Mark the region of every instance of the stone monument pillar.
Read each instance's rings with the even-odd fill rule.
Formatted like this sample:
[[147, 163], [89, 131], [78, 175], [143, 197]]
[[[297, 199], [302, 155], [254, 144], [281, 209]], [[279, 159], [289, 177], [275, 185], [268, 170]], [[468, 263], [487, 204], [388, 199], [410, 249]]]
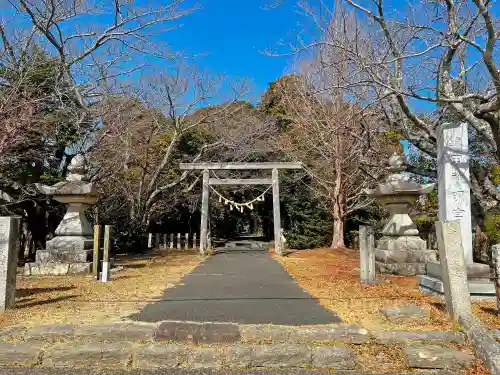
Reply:
[[497, 307], [497, 311], [500, 312], [500, 244], [496, 244], [492, 246], [492, 280], [495, 286], [496, 292]]
[[473, 263], [471, 206], [470, 189], [469, 160], [467, 123], [455, 124], [446, 123], [438, 127], [437, 151], [438, 155], [438, 185], [439, 207], [439, 221], [453, 221], [458, 220], [460, 223], [462, 244], [464, 251], [464, 257], [467, 264]]
[[379, 185], [376, 189], [368, 190], [367, 194], [377, 199], [384, 207], [391, 214], [382, 231], [383, 236], [377, 243], [375, 253], [377, 271], [384, 273], [391, 273], [401, 275], [414, 275], [425, 274], [426, 263], [430, 260], [436, 260], [436, 253], [432, 250], [428, 250], [426, 241], [420, 238], [418, 230], [409, 215], [410, 209], [420, 196], [429, 194], [434, 188], [435, 184], [421, 184], [411, 181], [405, 173], [405, 157], [395, 153], [389, 160], [389, 168], [390, 174], [387, 182]]
[[[493, 297], [495, 293], [494, 286], [490, 279], [490, 268], [487, 264], [473, 263], [472, 232], [469, 163], [468, 136], [468, 128], [467, 123], [445, 123], [438, 127], [437, 151], [438, 157], [438, 183], [439, 205], [439, 221], [460, 221], [460, 237], [464, 253], [470, 294], [474, 297]], [[429, 262], [426, 267], [426, 275], [420, 278], [420, 288], [425, 291], [441, 294], [445, 292], [443, 282], [441, 266], [439, 262]]]
[[440, 259], [442, 277], [445, 288], [445, 295], [446, 307], [450, 315], [455, 321], [459, 321], [460, 317], [466, 318], [471, 315], [471, 305], [467, 279], [466, 266], [460, 235], [460, 225], [459, 221], [448, 221], [444, 222], [438, 221], [436, 224], [436, 228]]
[[0, 217], [0, 312], [1, 312], [13, 306], [15, 301], [16, 279], [18, 252], [19, 228], [20, 222], [18, 218], [10, 217]]
[[97, 202], [98, 198], [95, 188], [92, 183], [85, 182], [85, 176], [86, 168], [84, 159], [82, 155], [76, 155], [68, 168], [69, 172], [66, 180], [52, 186], [37, 184], [37, 188], [44, 194], [60, 202], [68, 205], [66, 213], [55, 232], [56, 237], [46, 243], [46, 250], [38, 250], [36, 254], [36, 262], [25, 264], [25, 275], [60, 275], [82, 273], [91, 273], [93, 240], [93, 229], [85, 214], [85, 210]]

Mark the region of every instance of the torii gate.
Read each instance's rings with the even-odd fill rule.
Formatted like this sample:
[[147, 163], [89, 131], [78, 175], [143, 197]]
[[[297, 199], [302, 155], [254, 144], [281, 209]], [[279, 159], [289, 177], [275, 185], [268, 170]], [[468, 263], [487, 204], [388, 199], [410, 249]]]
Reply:
[[[201, 213], [200, 242], [200, 254], [204, 255], [207, 249], [208, 237], [209, 185], [272, 185], [273, 199], [273, 210], [274, 232], [275, 250], [278, 255], [283, 255], [283, 244], [281, 238], [281, 228], [279, 186], [279, 169], [302, 169], [302, 163], [262, 162], [264, 163], [180, 163], [180, 170], [202, 170], [203, 176], [202, 204]], [[272, 178], [252, 179], [224, 179], [210, 178], [209, 170], [272, 170]]]

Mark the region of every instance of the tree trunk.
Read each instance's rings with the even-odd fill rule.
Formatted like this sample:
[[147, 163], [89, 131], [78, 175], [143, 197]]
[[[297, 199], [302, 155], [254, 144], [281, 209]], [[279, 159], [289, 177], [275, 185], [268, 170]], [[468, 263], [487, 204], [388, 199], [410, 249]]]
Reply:
[[[30, 233], [29, 242], [25, 243], [29, 246], [28, 256], [24, 260], [35, 262], [35, 253], [36, 249], [46, 249], [47, 231], [54, 232], [57, 225], [62, 218], [57, 216], [56, 212], [49, 212], [49, 219], [46, 221], [47, 214], [45, 208], [45, 203], [41, 204], [35, 203], [26, 205], [25, 211], [27, 212], [26, 223], [26, 234]], [[52, 217], [55, 220], [50, 220]]]
[[476, 232], [474, 237], [473, 246], [473, 255], [474, 261], [480, 263], [489, 264], [491, 260], [490, 248], [488, 238], [486, 234], [482, 231], [480, 226], [476, 224]]
[[[333, 213], [332, 211], [334, 221], [333, 226], [333, 236], [331, 248], [336, 248], [345, 247], [344, 236], [344, 227], [346, 207], [346, 202], [343, 190], [342, 177], [342, 168], [339, 158], [335, 158], [335, 184], [332, 193]], [[339, 148], [340, 153], [342, 148], [342, 143], [340, 139], [337, 139], [337, 144]]]
[[18, 265], [20, 265], [24, 264], [25, 258], [25, 250], [27, 246], [30, 242], [30, 238], [29, 240], [28, 235], [27, 223], [23, 220], [22, 224], [21, 225], [21, 231], [19, 244], [18, 253]]
[[129, 217], [130, 221], [134, 221], [136, 216], [135, 203], [135, 202], [132, 198], [130, 203], [129, 210]]
[[333, 230], [333, 237], [331, 245], [331, 248], [336, 248], [345, 247], [344, 238], [344, 220], [342, 219], [334, 219]]
[[344, 237], [345, 211], [345, 201], [342, 193], [337, 192], [336, 196], [333, 202], [333, 217], [334, 221], [333, 226], [333, 237], [332, 241], [331, 248], [336, 248], [345, 247]]

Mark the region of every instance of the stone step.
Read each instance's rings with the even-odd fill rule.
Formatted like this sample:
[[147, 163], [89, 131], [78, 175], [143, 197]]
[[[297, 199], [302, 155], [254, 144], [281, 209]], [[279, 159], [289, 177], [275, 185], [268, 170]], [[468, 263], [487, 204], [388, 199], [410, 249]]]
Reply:
[[418, 331], [377, 331], [373, 333], [374, 341], [379, 344], [408, 344], [425, 342], [430, 343], [441, 343], [462, 344], [466, 341], [465, 334], [461, 332], [444, 332], [430, 331], [426, 332]]
[[[469, 290], [472, 299], [482, 300], [484, 299], [488, 300], [490, 299], [492, 300], [496, 298], [496, 294], [495, 287], [494, 283], [488, 280], [471, 280], [468, 282]], [[442, 280], [429, 276], [419, 276], [419, 286], [421, 290], [425, 292], [432, 293], [440, 295], [444, 295], [444, 286]]]
[[[206, 375], [269, 375], [273, 374], [284, 375], [330, 375], [334, 374], [339, 375], [407, 375], [456, 375], [456, 372], [445, 370], [433, 370], [417, 371], [413, 370], [403, 371], [393, 371], [389, 372], [386, 370], [381, 372], [349, 371], [339, 371], [333, 372], [327, 369], [323, 370], [316, 369], [312, 371], [306, 368], [286, 369], [272, 369], [271, 371], [264, 369], [246, 369], [242, 371], [242, 369], [232, 368], [215, 370], [203, 369], [170, 368], [167, 373], [163, 368], [155, 368], [147, 370], [136, 368], [127, 368], [123, 374], [130, 375]], [[65, 374], [69, 373], [62, 370], [55, 373], [58, 370], [44, 367], [28, 367], [11, 366], [2, 368], [0, 373], [8, 375], [56, 375]], [[71, 375], [88, 375], [90, 370], [84, 368], [70, 370]], [[95, 375], [108, 374], [109, 372], [102, 372], [95, 370], [89, 373]], [[120, 370], [112, 372], [110, 374], [120, 374]]]
[[[490, 281], [490, 266], [486, 264], [476, 263], [467, 264], [467, 274], [468, 280], [481, 280]], [[427, 276], [441, 280], [442, 279], [441, 266], [439, 262], [428, 262], [426, 268], [426, 272]]]
[[175, 368], [179, 367], [190, 368], [249, 368], [253, 367], [272, 368], [326, 368], [336, 370], [353, 370], [356, 366], [356, 354], [352, 349], [339, 347], [311, 347], [303, 345], [284, 344], [266, 345], [254, 345], [242, 344], [225, 347], [194, 347], [186, 345], [157, 343], [140, 345], [133, 345], [124, 343], [62, 344], [56, 344], [46, 347], [39, 345], [2, 343], [0, 347], [0, 365], [19, 365], [53, 367], [59, 368], [84, 367], [139, 368]]
[[[68, 324], [31, 327], [11, 327], [0, 330], [0, 366], [15, 365], [61, 367], [90, 367], [95, 366], [119, 368], [245, 368], [300, 368], [346, 370], [354, 370], [359, 367], [358, 353], [363, 345], [395, 348], [412, 347], [423, 342], [452, 345], [465, 343], [464, 335], [457, 332], [384, 332], [370, 332], [358, 326], [344, 324], [320, 326], [304, 326], [240, 325], [229, 323], [203, 323], [166, 321], [159, 323], [123, 323], [77, 326]], [[456, 358], [452, 352], [440, 351], [436, 368], [442, 368], [448, 359]], [[419, 353], [408, 349], [408, 363], [423, 367], [432, 365], [417, 361], [413, 357]]]
[[418, 306], [414, 304], [407, 304], [402, 306], [394, 307], [389, 307], [383, 308], [379, 310], [382, 315], [389, 321], [395, 323], [414, 323], [423, 324], [427, 323], [430, 319], [430, 315], [429, 311]]
[[0, 330], [0, 342], [85, 342], [171, 342], [194, 345], [218, 344], [275, 344], [279, 343], [288, 344], [310, 344], [335, 342], [349, 345], [406, 343], [417, 342], [439, 342], [460, 344], [465, 342], [465, 335], [459, 332], [393, 331], [369, 331], [357, 325], [340, 324], [321, 326], [304, 326], [300, 327], [265, 325], [241, 325], [229, 323], [204, 323], [169, 321], [158, 323], [121, 323], [79, 326], [70, 324], [52, 325], [46, 325], [31, 327], [14, 326]]
[[469, 367], [473, 362], [475, 358], [472, 354], [464, 352], [451, 348], [447, 348], [437, 345], [417, 345], [413, 346], [409, 346], [404, 349], [404, 354], [409, 368], [434, 369], [438, 369], [459, 370]]
[[219, 253], [227, 253], [232, 252], [230, 253], [237, 252], [263, 252], [267, 251], [267, 249], [261, 248], [253, 248], [235, 247], [218, 247], [220, 248], [215, 248], [215, 251]]
[[268, 243], [261, 242], [255, 241], [242, 240], [240, 241], [231, 241], [227, 242], [224, 244], [224, 248], [220, 248], [222, 249], [226, 248], [233, 249], [267, 249], [268, 247]]
[[[29, 343], [0, 343], [0, 366], [19, 365], [64, 368], [89, 367], [135, 369], [164, 368], [193, 368], [236, 369], [261, 368], [267, 369], [278, 368], [295, 368], [324, 369], [340, 371], [352, 371], [360, 366], [357, 351], [352, 348], [343, 346], [315, 346], [296, 344], [238, 344], [227, 346], [196, 346], [167, 343], [149, 343], [135, 344], [122, 342], [120, 343], [57, 343], [48, 345]], [[455, 370], [466, 368], [474, 362], [474, 356], [469, 353], [436, 345], [411, 345], [403, 349], [408, 368], [443, 369]]]

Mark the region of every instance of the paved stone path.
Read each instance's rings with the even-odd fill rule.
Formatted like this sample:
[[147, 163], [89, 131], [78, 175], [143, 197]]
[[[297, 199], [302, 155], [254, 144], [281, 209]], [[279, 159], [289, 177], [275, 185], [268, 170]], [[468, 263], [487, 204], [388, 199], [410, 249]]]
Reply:
[[240, 248], [227, 248], [206, 260], [190, 274], [186, 276], [181, 284], [165, 291], [162, 301], [147, 305], [135, 318], [140, 321], [153, 322], [165, 320], [230, 322], [248, 324], [310, 325], [336, 323], [341, 321], [337, 315], [326, 310], [310, 295], [300, 288], [291, 276], [265, 251], [244, 251]]

